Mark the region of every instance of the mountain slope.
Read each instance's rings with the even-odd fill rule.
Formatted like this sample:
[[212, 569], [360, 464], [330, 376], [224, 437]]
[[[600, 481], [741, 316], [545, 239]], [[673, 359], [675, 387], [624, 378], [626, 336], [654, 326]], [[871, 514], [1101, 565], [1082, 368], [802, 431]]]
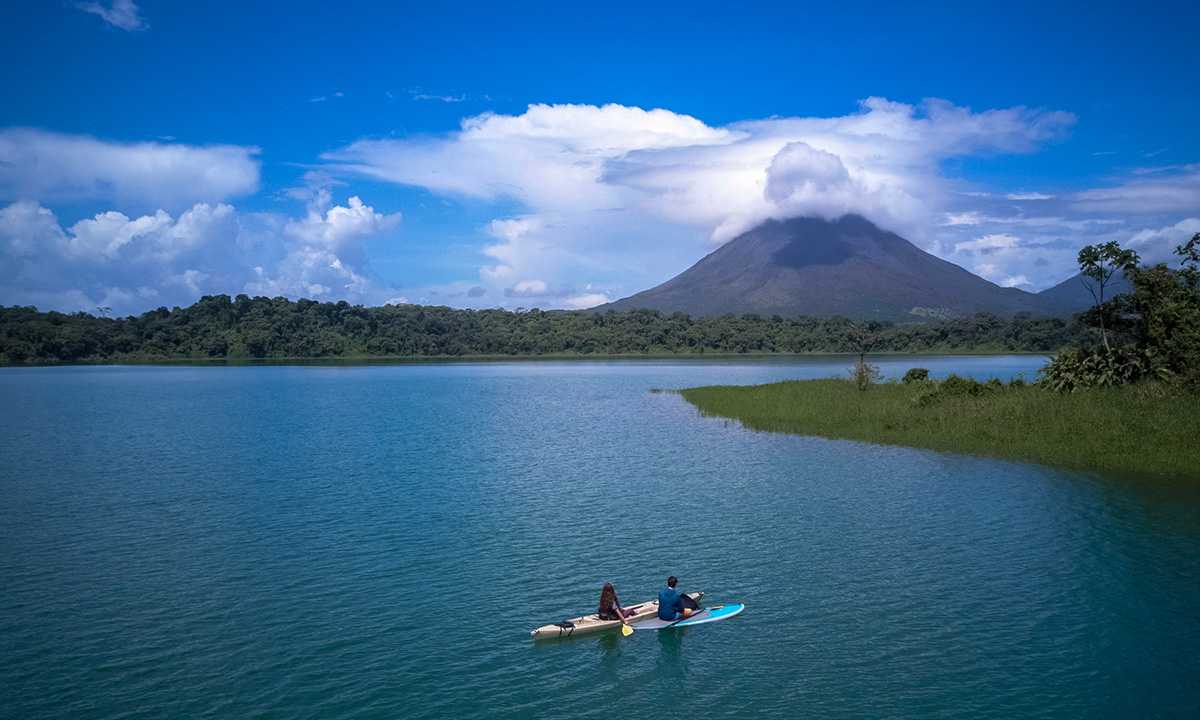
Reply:
[[1056, 302], [1020, 290], [1000, 287], [961, 268], [925, 252], [894, 233], [883, 231], [859, 215], [847, 215], [833, 222], [810, 217], [767, 222], [735, 238], [676, 277], [652, 289], [593, 309], [599, 311], [643, 308], [705, 316], [728, 313], [741, 314], [829, 317], [840, 314], [854, 319], [880, 319], [900, 322], [968, 315], [984, 311], [1007, 317], [1026, 310], [1036, 315], [1062, 314]]
[[[1094, 280], [1085, 277], [1080, 273], [1062, 282], [1037, 294], [1049, 304], [1060, 307], [1063, 315], [1082, 312], [1092, 307], [1096, 300], [1089, 288], [1099, 291]], [[1122, 274], [1113, 277], [1105, 289], [1105, 300], [1110, 299], [1116, 294], [1133, 292], [1133, 284]]]

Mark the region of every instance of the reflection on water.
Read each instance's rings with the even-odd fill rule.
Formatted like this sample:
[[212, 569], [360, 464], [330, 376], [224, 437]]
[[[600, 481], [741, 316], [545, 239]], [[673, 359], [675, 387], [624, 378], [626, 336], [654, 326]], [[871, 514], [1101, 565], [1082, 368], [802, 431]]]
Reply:
[[686, 659], [682, 652], [684, 637], [690, 630], [689, 628], [673, 628], [657, 633], [661, 653], [659, 657], [659, 666], [668, 678], [682, 679], [686, 674]]

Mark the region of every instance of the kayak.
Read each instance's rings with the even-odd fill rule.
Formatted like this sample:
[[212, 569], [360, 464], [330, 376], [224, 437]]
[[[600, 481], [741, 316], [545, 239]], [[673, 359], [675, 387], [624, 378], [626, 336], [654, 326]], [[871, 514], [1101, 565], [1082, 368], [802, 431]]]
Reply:
[[632, 624], [633, 630], [655, 630], [707, 623], [728, 618], [738, 614], [745, 608], [744, 604], [711, 607], [694, 613], [684, 620], [678, 621], [664, 621], [655, 616]]
[[[530, 632], [535, 640], [552, 639], [592, 633], [617, 628], [622, 624], [620, 620], [601, 620], [596, 613], [540, 627]], [[654, 600], [626, 607], [627, 610], [633, 610], [635, 614], [625, 619], [632, 625], [637, 622], [657, 618], [658, 600]], [[685, 595], [698, 604], [704, 592], [693, 592]]]

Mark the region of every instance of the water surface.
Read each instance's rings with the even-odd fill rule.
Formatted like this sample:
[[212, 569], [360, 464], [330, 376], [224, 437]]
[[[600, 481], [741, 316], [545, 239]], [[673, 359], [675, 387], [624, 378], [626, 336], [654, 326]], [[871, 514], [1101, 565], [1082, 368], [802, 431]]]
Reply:
[[[845, 374], [844, 357], [745, 361], [547, 362], [357, 367], [139, 367], [0, 369], [0, 717], [641, 717], [653, 715], [892, 717], [1195, 717], [1200, 694], [1200, 492], [1185, 483], [1079, 474], [1021, 464], [856, 443], [757, 433], [698, 414], [678, 396], [649, 390]], [[706, 604], [747, 603], [746, 612], [725, 622], [660, 633], [612, 634], [533, 644], [532, 627], [594, 610], [602, 583], [611, 580], [626, 603], [653, 598], [669, 573], [681, 577], [681, 590], [706, 590]], [[887, 359], [884, 374], [897, 376], [913, 365], [985, 378], [1036, 372], [1042, 357]]]

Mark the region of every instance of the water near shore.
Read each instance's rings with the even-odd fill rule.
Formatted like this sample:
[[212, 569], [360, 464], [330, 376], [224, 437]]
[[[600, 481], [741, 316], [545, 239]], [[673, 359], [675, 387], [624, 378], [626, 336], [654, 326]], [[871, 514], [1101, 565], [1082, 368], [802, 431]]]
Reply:
[[[749, 431], [699, 414], [679, 396], [649, 390], [844, 375], [847, 359], [805, 358], [744, 361], [538, 362], [360, 367], [133, 368], [0, 368], [0, 717], [218, 716], [435, 718], [716, 716], [911, 717], [1188, 717], [1200, 706], [1200, 491], [1193, 484], [1076, 474], [985, 459]], [[652, 598], [669, 573], [680, 576], [682, 590], [706, 590], [706, 604], [747, 603], [747, 611], [730, 621], [670, 632], [596, 636], [535, 645], [530, 628], [592, 610], [604, 581], [612, 581], [626, 603]], [[885, 376], [916, 366], [984, 378], [1036, 372], [1042, 357], [887, 359]]]

